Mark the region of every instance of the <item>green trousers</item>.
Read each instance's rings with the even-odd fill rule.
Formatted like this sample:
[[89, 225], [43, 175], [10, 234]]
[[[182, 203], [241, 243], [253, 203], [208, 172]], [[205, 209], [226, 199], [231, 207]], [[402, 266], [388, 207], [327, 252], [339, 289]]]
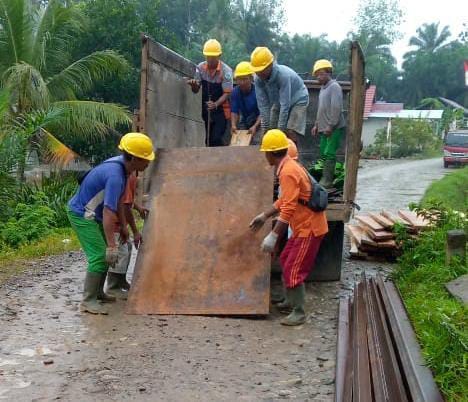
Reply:
[[83, 249], [87, 259], [88, 265], [87, 272], [100, 273], [104, 273], [108, 271], [108, 266], [105, 260], [106, 252], [106, 244], [103, 226], [94, 220], [88, 220], [76, 214], [69, 210], [67, 210], [67, 214], [73, 229], [76, 233], [79, 241]]
[[334, 130], [333, 130], [330, 136], [326, 136], [324, 133], [320, 132], [320, 158], [326, 160], [331, 160], [335, 161], [337, 152], [340, 146], [341, 140], [343, 134], [344, 128], [339, 128]]

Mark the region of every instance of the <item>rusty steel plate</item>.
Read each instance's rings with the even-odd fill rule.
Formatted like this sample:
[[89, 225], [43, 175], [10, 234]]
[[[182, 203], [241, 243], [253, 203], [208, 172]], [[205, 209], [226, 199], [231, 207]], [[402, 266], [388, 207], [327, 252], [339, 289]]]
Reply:
[[127, 312], [133, 314], [176, 314], [263, 315], [269, 312], [270, 257], [260, 251], [260, 243], [271, 227], [269, 223], [255, 235], [249, 229], [249, 222], [255, 216], [272, 205], [273, 171], [257, 147], [218, 147], [214, 148], [185, 148], [160, 150], [151, 173], [151, 191], [150, 212], [143, 234], [144, 243], [140, 249], [128, 301]]

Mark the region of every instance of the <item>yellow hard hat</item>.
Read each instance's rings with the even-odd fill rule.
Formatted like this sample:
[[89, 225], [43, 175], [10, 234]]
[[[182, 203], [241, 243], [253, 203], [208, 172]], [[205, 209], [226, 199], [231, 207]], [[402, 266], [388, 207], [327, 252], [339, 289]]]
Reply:
[[273, 129], [266, 132], [262, 140], [260, 151], [265, 152], [273, 152], [288, 149], [289, 145], [287, 137], [284, 132], [278, 129]]
[[295, 160], [299, 159], [298, 158], [298, 150], [296, 144], [289, 138], [287, 138], [288, 144], [289, 144], [288, 149], [287, 155], [291, 158]]
[[316, 61], [313, 67], [312, 75], [314, 75], [315, 76], [318, 70], [325, 69], [333, 69], [332, 63], [328, 60], [324, 59], [321, 59]]
[[141, 133], [134, 132], [125, 134], [121, 139], [118, 148], [122, 151], [139, 158], [145, 159], [150, 161], [154, 160], [155, 156], [153, 149], [153, 144], [151, 139], [146, 135]]
[[252, 75], [255, 73], [253, 71], [250, 63], [246, 61], [242, 61], [236, 66], [234, 74], [234, 78], [246, 77], [247, 76]]
[[271, 51], [266, 47], [258, 47], [251, 53], [251, 67], [254, 72], [260, 72], [264, 70], [273, 63], [274, 57]]
[[203, 49], [203, 54], [206, 56], [220, 56], [222, 53], [222, 48], [220, 42], [215, 39], [210, 39], [205, 42]]

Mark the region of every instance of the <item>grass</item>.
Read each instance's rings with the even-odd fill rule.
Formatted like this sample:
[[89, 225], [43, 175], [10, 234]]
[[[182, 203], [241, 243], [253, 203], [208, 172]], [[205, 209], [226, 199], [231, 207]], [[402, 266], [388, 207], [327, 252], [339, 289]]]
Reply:
[[422, 206], [426, 205], [432, 201], [442, 202], [445, 206], [460, 211], [467, 211], [468, 207], [468, 166], [450, 173], [440, 180], [433, 183], [430, 186], [427, 190], [422, 200]]
[[[64, 228], [60, 229], [56, 229], [48, 235], [38, 241], [27, 244], [15, 249], [8, 248], [0, 250], [0, 285], [7, 280], [22, 273], [28, 268], [27, 261], [32, 259], [65, 253], [66, 251], [78, 250], [80, 246], [75, 234], [71, 228]], [[70, 241], [63, 241], [67, 239]]]
[[449, 294], [445, 287], [446, 283], [468, 272], [467, 262], [453, 261], [448, 267], [445, 262], [445, 243], [447, 230], [461, 228], [468, 231], [468, 222], [466, 218], [453, 212], [452, 208], [466, 212], [466, 201], [460, 198], [460, 194], [467, 190], [467, 168], [453, 173], [434, 183], [428, 190], [421, 203], [427, 208], [437, 208], [441, 213], [442, 218], [436, 226], [422, 233], [417, 240], [408, 238], [403, 242], [404, 251], [397, 268], [393, 274], [395, 282], [399, 289], [414, 328], [427, 364], [433, 372], [435, 380], [447, 401], [458, 402], [465, 401], [468, 394], [468, 308]]

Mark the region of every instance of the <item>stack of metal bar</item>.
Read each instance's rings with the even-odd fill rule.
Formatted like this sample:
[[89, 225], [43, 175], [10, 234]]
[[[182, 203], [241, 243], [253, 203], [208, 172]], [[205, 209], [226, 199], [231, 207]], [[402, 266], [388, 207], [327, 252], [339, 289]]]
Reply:
[[363, 274], [361, 282], [355, 284], [354, 295], [340, 300], [337, 349], [335, 401], [339, 402], [364, 401], [388, 402], [407, 401], [435, 402], [443, 400], [430, 371], [425, 365], [415, 335], [398, 291], [392, 282], [383, 280], [381, 276], [368, 278]]
[[400, 254], [400, 250], [396, 241], [396, 234], [394, 229], [396, 224], [402, 225], [412, 235], [416, 235], [422, 230], [428, 226], [429, 222], [411, 211], [405, 210], [400, 210], [396, 213], [386, 210], [379, 212], [371, 212], [367, 214], [360, 214], [355, 217], [356, 223], [346, 225], [350, 240], [350, 256], [354, 258], [370, 259], [379, 258], [388, 258], [392, 259], [396, 257]]

